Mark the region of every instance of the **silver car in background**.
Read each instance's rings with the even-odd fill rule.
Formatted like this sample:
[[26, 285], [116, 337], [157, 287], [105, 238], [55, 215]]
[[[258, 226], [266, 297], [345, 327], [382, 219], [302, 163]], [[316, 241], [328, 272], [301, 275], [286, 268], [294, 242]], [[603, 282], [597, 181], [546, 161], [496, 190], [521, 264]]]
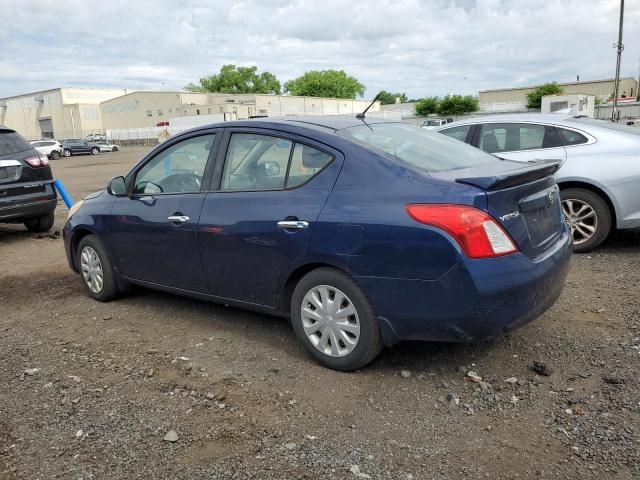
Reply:
[[564, 213], [571, 228], [575, 251], [580, 252], [588, 251], [600, 245], [607, 237], [612, 229], [627, 229], [640, 227], [640, 128], [621, 125], [601, 120], [557, 114], [533, 114], [495, 115], [469, 118], [439, 127], [435, 131], [467, 143], [504, 159], [526, 162], [537, 160], [559, 160], [563, 163], [555, 176], [560, 189]]

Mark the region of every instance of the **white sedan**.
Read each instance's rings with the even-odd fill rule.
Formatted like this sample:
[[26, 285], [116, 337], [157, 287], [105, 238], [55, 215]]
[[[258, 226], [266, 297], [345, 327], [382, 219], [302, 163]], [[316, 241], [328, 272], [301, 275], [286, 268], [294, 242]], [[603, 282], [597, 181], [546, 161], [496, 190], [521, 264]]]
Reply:
[[99, 147], [101, 152], [117, 152], [120, 148], [120, 146], [109, 142], [96, 142]]

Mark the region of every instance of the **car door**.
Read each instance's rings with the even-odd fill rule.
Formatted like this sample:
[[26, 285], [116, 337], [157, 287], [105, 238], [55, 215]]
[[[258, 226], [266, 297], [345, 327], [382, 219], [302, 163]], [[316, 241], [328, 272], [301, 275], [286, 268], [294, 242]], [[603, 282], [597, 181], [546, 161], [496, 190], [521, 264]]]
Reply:
[[566, 153], [555, 126], [531, 123], [513, 123], [489, 123], [479, 124], [474, 133], [472, 144], [488, 153], [510, 160], [525, 162], [536, 160], [556, 160], [565, 161]]
[[110, 217], [110, 245], [116, 267], [126, 277], [140, 281], [203, 293], [207, 292], [198, 249], [198, 221], [208, 186], [210, 174], [219, 136], [215, 129], [196, 133], [170, 141], [160, 150], [140, 164], [127, 178], [129, 196], [117, 198]]
[[224, 148], [220, 152], [214, 177], [218, 189], [207, 194], [200, 220], [198, 243], [200, 247], [205, 275], [212, 294], [219, 297], [271, 307], [276, 305], [277, 288], [280, 278], [305, 256], [316, 221], [336, 180], [343, 158], [340, 153], [324, 145], [283, 133], [260, 129], [229, 128], [225, 134]]

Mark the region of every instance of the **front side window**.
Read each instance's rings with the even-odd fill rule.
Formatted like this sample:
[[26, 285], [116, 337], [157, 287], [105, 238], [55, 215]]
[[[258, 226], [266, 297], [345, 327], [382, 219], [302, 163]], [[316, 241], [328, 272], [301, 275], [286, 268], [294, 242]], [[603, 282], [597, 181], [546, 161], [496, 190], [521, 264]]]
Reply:
[[479, 136], [479, 148], [488, 153], [497, 153], [527, 150], [559, 147], [561, 143], [555, 128], [548, 126], [533, 124], [526, 124], [487, 124], [481, 125]]
[[438, 132], [460, 141], [465, 142], [469, 132], [473, 125], [464, 125], [441, 130]]
[[215, 133], [184, 140], [164, 150], [147, 162], [137, 173], [134, 188], [134, 194], [190, 193], [200, 191], [205, 169], [215, 138]]

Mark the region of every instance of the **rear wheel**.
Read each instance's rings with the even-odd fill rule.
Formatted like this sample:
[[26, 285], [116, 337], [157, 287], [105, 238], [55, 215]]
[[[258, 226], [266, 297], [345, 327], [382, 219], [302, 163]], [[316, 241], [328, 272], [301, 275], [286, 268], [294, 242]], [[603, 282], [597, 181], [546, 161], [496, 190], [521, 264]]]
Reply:
[[95, 147], [92, 147], [90, 151], [92, 155], [98, 155], [100, 153], [99, 148]]
[[575, 252], [587, 252], [597, 247], [606, 239], [610, 232], [612, 224], [612, 214], [607, 204], [601, 196], [589, 190], [577, 188], [571, 188], [561, 191], [563, 212], [570, 228]]
[[67, 149], [64, 149], [63, 152], [63, 156], [68, 157], [72, 156], [71, 155], [71, 150]]
[[101, 241], [94, 234], [83, 237], [78, 246], [76, 263], [79, 269], [83, 285], [87, 293], [95, 299], [103, 302], [110, 301], [118, 295], [119, 291], [111, 262]]
[[335, 370], [350, 371], [363, 367], [372, 361], [382, 350], [382, 339], [376, 312], [370, 300], [352, 278], [336, 269], [322, 268], [310, 272], [300, 280], [293, 293], [291, 303], [291, 314], [294, 331], [308, 352], [322, 365]]
[[60, 158], [60, 152], [56, 150], [55, 150], [51, 152], [50, 157], [52, 160], [56, 160]]
[[54, 213], [52, 212], [47, 214], [25, 220], [24, 224], [29, 231], [36, 233], [40, 233], [48, 231], [51, 229], [54, 223]]

